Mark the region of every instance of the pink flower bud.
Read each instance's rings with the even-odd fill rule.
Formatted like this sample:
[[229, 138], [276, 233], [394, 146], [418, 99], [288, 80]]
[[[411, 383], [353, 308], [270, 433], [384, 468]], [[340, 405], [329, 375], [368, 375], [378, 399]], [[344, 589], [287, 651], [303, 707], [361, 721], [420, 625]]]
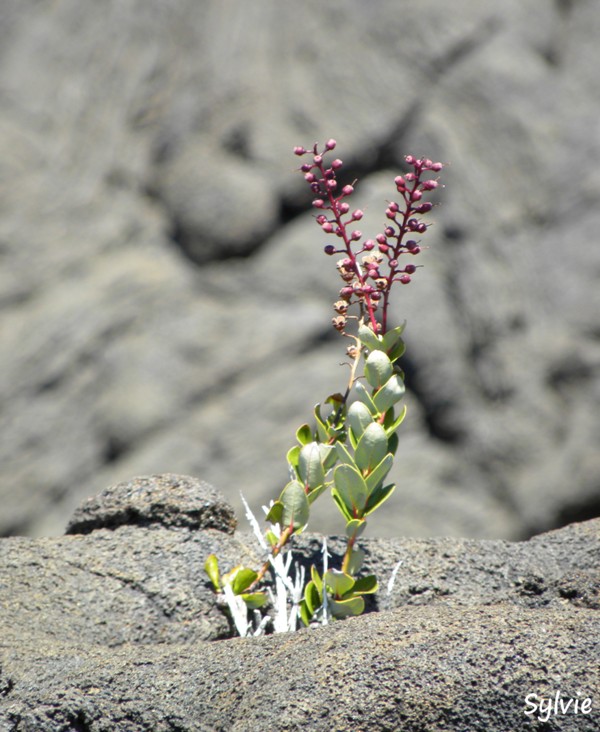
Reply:
[[345, 185], [342, 189], [342, 194], [345, 196], [351, 195], [354, 191], [354, 187], [351, 185]]
[[428, 212], [432, 210], [433, 206], [434, 205], [430, 202], [423, 202], [414, 208], [415, 212], [423, 214]]
[[380, 243], [378, 247], [379, 251], [384, 254], [388, 252], [390, 248], [387, 244], [383, 243]]
[[413, 274], [416, 270], [416, 266], [413, 264], [407, 264], [404, 268], [404, 272], [407, 274]]
[[360, 240], [362, 236], [362, 232], [359, 230], [353, 230], [351, 234], [351, 240], [356, 241]]
[[322, 230], [326, 233], [332, 233], [334, 229], [333, 225], [329, 222], [325, 222], [322, 226]]
[[434, 162], [430, 167], [430, 169], [434, 172], [439, 172], [443, 169], [444, 165], [440, 162]]
[[299, 156], [303, 155], [308, 151], [303, 147], [299, 146], [295, 146], [297, 147], [294, 147], [294, 154]]
[[417, 246], [417, 242], [413, 240], [408, 240], [405, 244], [406, 249], [410, 250], [408, 251], [413, 251]]
[[335, 254], [337, 250], [336, 249], [334, 245], [329, 244], [324, 247], [324, 253], [331, 256], [331, 255]]
[[322, 162], [322, 156], [317, 154], [318, 155], [314, 155], [313, 160], [313, 161], [315, 164], [316, 165], [320, 165]]
[[352, 216], [352, 220], [358, 220], [362, 219], [364, 214], [362, 210], [358, 209], [353, 212]]
[[395, 269], [398, 265], [398, 261], [396, 259], [392, 259], [391, 261], [390, 259], [389, 265], [391, 269]]
[[417, 161], [415, 157], [411, 155], [407, 155], [406, 157], [405, 155], [405, 160], [408, 165], [414, 165]]
[[339, 212], [342, 214], [346, 214], [350, 210], [350, 206], [347, 202], [343, 202], [339, 204]]
[[305, 174], [304, 178], [308, 183], [312, 183], [316, 181], [317, 179], [315, 175], [311, 172], [309, 172]]
[[422, 223], [419, 223], [416, 229], [417, 232], [421, 234], [425, 233], [427, 230], [427, 226], [425, 223], [421, 222]]
[[313, 165], [305, 163], [300, 168], [301, 171], [305, 173], [312, 171]]
[[399, 280], [402, 284], [406, 284], [410, 283], [411, 279], [411, 277], [407, 274], [403, 274], [399, 279]]
[[331, 163], [331, 167], [333, 170], [337, 170], [342, 167], [343, 163], [344, 162], [340, 159], [336, 159]]
[[330, 179], [326, 181], [326, 186], [328, 190], [335, 190], [337, 187], [337, 181], [334, 179]]
[[324, 201], [321, 199], [314, 199], [312, 203], [313, 207], [320, 209], [324, 207]]
[[316, 217], [316, 222], [320, 225], [322, 225], [327, 222], [327, 219], [325, 215], [323, 214], [321, 214]]
[[345, 300], [349, 300], [352, 296], [354, 293], [354, 291], [352, 287], [347, 286], [342, 288], [339, 293], [341, 298]]
[[369, 239], [364, 244], [363, 249], [366, 251], [370, 251], [375, 248], [375, 243], [373, 240]]
[[421, 190], [416, 190], [411, 193], [411, 201], [419, 201], [422, 197], [423, 194]]
[[378, 244], [382, 245], [386, 245], [386, 236], [382, 233], [376, 235], [376, 240]]
[[336, 140], [332, 138], [328, 140], [325, 144], [326, 151], [327, 150], [333, 150], [336, 146]]
[[417, 231], [419, 225], [419, 221], [414, 218], [412, 218], [408, 220], [407, 225], [410, 231]]
[[435, 180], [427, 180], [422, 183], [422, 189], [428, 191], [433, 190], [438, 187], [438, 182]]
[[393, 227], [386, 227], [384, 231], [385, 235], [385, 236], [389, 238], [394, 237], [395, 233], [395, 229], [394, 231]]

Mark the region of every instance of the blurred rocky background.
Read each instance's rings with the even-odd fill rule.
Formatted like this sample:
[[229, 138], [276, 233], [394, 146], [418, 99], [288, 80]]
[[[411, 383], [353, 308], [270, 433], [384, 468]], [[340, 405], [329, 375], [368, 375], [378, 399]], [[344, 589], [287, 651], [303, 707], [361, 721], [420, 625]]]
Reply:
[[[399, 487], [383, 516], [373, 518], [370, 535], [453, 536], [515, 539], [600, 514], [600, 45], [600, 8], [596, 0], [509, 0], [495, 4], [466, 0], [303, 2], [175, 0], [105, 0], [101, 2], [2, 0], [0, 15], [0, 534], [60, 534], [78, 502], [102, 488], [137, 475], [171, 472], [195, 475], [216, 485], [240, 509], [240, 490], [257, 511], [287, 480], [285, 453], [314, 405], [345, 382], [344, 343], [329, 325], [338, 284], [334, 261], [326, 258], [292, 146], [335, 137], [350, 178], [360, 178], [354, 202], [368, 211], [362, 230], [372, 236], [381, 229], [385, 204], [407, 152], [449, 162], [418, 276], [397, 294], [395, 317], [408, 320], [406, 358], [409, 416], [403, 426], [394, 477]], [[332, 507], [310, 528], [333, 533], [341, 528]]]

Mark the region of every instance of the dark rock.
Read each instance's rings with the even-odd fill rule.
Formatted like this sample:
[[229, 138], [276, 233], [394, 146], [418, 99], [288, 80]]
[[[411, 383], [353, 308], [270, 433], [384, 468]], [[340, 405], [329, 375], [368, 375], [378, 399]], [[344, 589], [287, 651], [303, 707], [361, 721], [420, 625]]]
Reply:
[[147, 526], [155, 523], [172, 528], [185, 528], [191, 530], [213, 528], [233, 535], [237, 523], [233, 510], [220, 493], [209, 484], [192, 477], [168, 474], [141, 477], [112, 486], [96, 496], [88, 498], [74, 513], [66, 529], [66, 534], [86, 534], [101, 528], [113, 529], [125, 525]]
[[[202, 570], [207, 555], [216, 552], [224, 571], [241, 562], [257, 565], [254, 537], [205, 527], [197, 531], [176, 521], [114, 526], [57, 538], [0, 540], [0, 731], [5, 732], [135, 732], [139, 730], [207, 732], [271, 729], [353, 732], [401, 729], [405, 732], [501, 732], [531, 728], [552, 732], [592, 732], [599, 729], [600, 659], [600, 519], [545, 534], [523, 543], [461, 539], [364, 539], [365, 571], [377, 572], [381, 585], [370, 614], [326, 627], [264, 638], [220, 641], [232, 632]], [[592, 713], [549, 716], [547, 720], [525, 716], [527, 696], [554, 698], [558, 692], [563, 698], [592, 699]], [[158, 498], [179, 480], [196, 486], [198, 494], [219, 498], [199, 481], [166, 475], [122, 484], [143, 487], [144, 507], [151, 505], [148, 481], [152, 481]], [[298, 537], [294, 551], [298, 561], [320, 561], [323, 537], [310, 534]], [[329, 536], [330, 564], [339, 562], [344, 542]], [[189, 494], [175, 488], [170, 501], [188, 506]], [[106, 492], [121, 509], [128, 490]], [[393, 570], [397, 569], [391, 593], [386, 588]]]

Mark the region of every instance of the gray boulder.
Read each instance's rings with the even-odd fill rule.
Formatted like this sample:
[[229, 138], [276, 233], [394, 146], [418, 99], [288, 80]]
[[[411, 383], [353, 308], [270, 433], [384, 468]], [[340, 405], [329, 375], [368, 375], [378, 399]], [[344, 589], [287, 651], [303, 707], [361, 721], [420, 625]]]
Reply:
[[[259, 561], [252, 536], [232, 533], [222, 517], [231, 513], [221, 496], [204, 482], [188, 477], [167, 475], [139, 478], [113, 487], [80, 509], [87, 522], [74, 518], [69, 536], [41, 539], [7, 538], [0, 541], [0, 730], [10, 732], [179, 730], [193, 732], [270, 729], [352, 732], [371, 730], [503, 732], [530, 729], [592, 732], [599, 729], [600, 661], [600, 524], [597, 520], [576, 524], [518, 543], [453, 539], [364, 539], [367, 570], [377, 572], [382, 587], [369, 614], [316, 629], [252, 639], [219, 640], [230, 636], [229, 623], [217, 605], [202, 568], [207, 554], [216, 552], [224, 566]], [[300, 536], [294, 551], [300, 561], [319, 558], [323, 536]], [[205, 507], [196, 525], [172, 519], [196, 510]], [[328, 538], [333, 564], [342, 552], [341, 539]], [[574, 701], [580, 704], [591, 697], [592, 710], [574, 712]], [[139, 512], [151, 506], [153, 520], [140, 522]], [[400, 560], [392, 592], [384, 587]], [[573, 698], [567, 712], [555, 706], [557, 693], [562, 704]], [[114, 522], [114, 507], [132, 522]]]
[[[359, 177], [356, 204], [367, 208], [364, 232], [377, 233], [405, 152], [423, 153], [449, 163], [419, 277], [399, 294], [394, 319], [408, 319], [406, 368], [410, 417], [403, 429], [396, 479], [402, 499], [373, 525], [378, 535], [449, 536], [516, 539], [599, 514], [598, 246], [600, 173], [597, 0], [419, 3], [405, 14], [394, 0], [379, 0], [376, 13], [362, 0], [349, 0], [342, 9], [314, 0], [298, 4], [139, 0], [111, 5], [4, 0], [0, 14], [0, 319], [0, 534], [59, 535], [80, 500], [138, 473], [200, 474], [223, 488], [229, 501], [240, 509], [240, 488], [253, 506], [267, 502], [286, 482], [285, 452], [315, 403], [341, 387], [344, 345], [330, 331], [330, 305], [339, 287], [332, 262], [326, 259], [291, 146], [336, 137], [350, 178]], [[333, 513], [316, 528], [328, 534], [337, 530]]]

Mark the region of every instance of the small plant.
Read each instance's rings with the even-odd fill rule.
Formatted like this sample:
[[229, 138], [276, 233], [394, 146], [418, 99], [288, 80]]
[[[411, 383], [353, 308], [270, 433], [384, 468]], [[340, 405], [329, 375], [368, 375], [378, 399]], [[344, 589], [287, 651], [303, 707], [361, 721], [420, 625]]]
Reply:
[[[324, 246], [325, 255], [338, 255], [337, 269], [343, 284], [334, 304], [333, 328], [350, 341], [346, 351], [350, 373], [344, 392], [332, 395], [314, 409], [314, 425], [304, 424], [296, 431], [297, 444], [286, 453], [291, 478], [278, 497], [265, 511], [269, 527], [264, 534], [249, 509], [247, 515], [266, 557], [262, 566], [255, 570], [240, 565], [221, 576], [215, 554], [208, 557], [205, 567], [214, 587], [229, 608], [239, 635], [264, 633], [272, 619], [263, 612], [269, 601], [275, 615], [274, 630], [294, 630], [299, 617], [305, 625], [362, 614], [365, 607], [365, 596], [377, 592], [378, 583], [375, 575], [359, 576], [365, 554], [356, 544], [367, 525], [367, 518], [391, 496], [395, 486], [386, 482], [398, 444], [397, 430], [406, 415], [406, 406], [398, 407], [404, 393], [404, 375], [398, 363], [405, 349], [402, 337], [404, 325], [390, 327], [390, 297], [395, 284], [408, 285], [417, 268], [411, 260], [421, 252], [420, 239], [429, 226], [422, 220], [434, 206], [424, 198], [439, 185], [436, 176], [444, 166], [438, 162], [406, 155], [411, 171], [394, 179], [400, 202], [390, 201], [385, 212], [387, 226], [373, 239], [363, 240], [363, 233], [354, 227], [364, 217], [361, 209], [352, 209], [348, 201], [355, 188], [349, 184], [340, 187], [337, 177], [343, 163], [339, 158], [325, 162], [337, 143], [331, 138], [320, 153], [317, 143], [311, 150], [296, 146], [294, 154], [308, 159], [299, 167], [313, 194], [317, 225], [336, 242]], [[345, 524], [346, 547], [340, 568], [328, 568], [328, 553], [324, 546], [322, 567], [310, 566], [310, 580], [305, 584], [303, 571], [296, 565], [295, 579], [291, 579], [292, 555], [287, 551], [292, 537], [305, 529], [318, 498], [329, 490]], [[273, 577], [275, 592], [267, 581], [267, 572]]]

